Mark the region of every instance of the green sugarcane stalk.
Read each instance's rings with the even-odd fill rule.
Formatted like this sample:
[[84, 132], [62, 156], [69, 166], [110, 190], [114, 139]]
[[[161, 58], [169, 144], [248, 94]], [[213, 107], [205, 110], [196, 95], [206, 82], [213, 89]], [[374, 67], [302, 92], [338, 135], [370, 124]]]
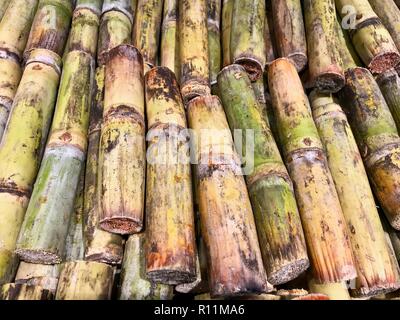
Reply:
[[[239, 129], [244, 130], [251, 129], [254, 133], [254, 171], [246, 177], [247, 184], [256, 222], [259, 240], [268, 280], [271, 284], [276, 285], [287, 282], [295, 278], [308, 268], [309, 264], [304, 236], [293, 190], [293, 186], [271, 132], [263, 116], [245, 69], [238, 65], [231, 65], [223, 69], [218, 76], [218, 83], [221, 97], [231, 130]], [[237, 150], [243, 146], [236, 144]]]
[[233, 63], [240, 64], [245, 68], [248, 73], [251, 80], [254, 81], [262, 76], [266, 62], [266, 58], [264, 38], [265, 8], [265, 0], [250, 0], [248, 1], [234, 1], [232, 16], [231, 37], [230, 52], [231, 50], [231, 60]]
[[90, 118], [88, 136], [88, 148], [86, 166], [84, 201], [84, 232], [85, 260], [101, 262], [112, 264], [119, 264], [122, 262], [123, 250], [123, 241], [120, 235], [110, 233], [100, 229], [98, 225], [100, 218], [101, 203], [98, 184], [98, 168], [100, 137], [103, 111], [104, 89], [104, 65], [96, 69], [95, 83], [90, 114]]
[[145, 243], [144, 234], [134, 234], [129, 237], [126, 243], [124, 256], [121, 273], [120, 288], [118, 295], [118, 300], [168, 300], [172, 299], [173, 293], [173, 287], [168, 285], [152, 283], [146, 278], [145, 255], [145, 249], [144, 247]]
[[178, 30], [179, 4], [178, 0], [165, 0], [164, 3], [163, 16], [161, 36], [160, 59], [160, 65], [167, 67], [174, 72], [179, 82], [180, 71], [179, 58], [179, 34]]
[[377, 76], [376, 80], [384, 97], [394, 119], [398, 132], [400, 132], [400, 78], [398, 74], [394, 69], [391, 69]]
[[20, 234], [16, 251], [22, 260], [29, 262], [49, 264], [60, 263], [63, 255], [69, 222], [72, 214], [79, 177], [85, 158], [87, 143], [87, 136], [90, 100], [90, 94], [92, 89], [94, 68], [93, 69], [94, 59], [85, 52], [73, 51], [67, 55], [60, 85], [58, 100], [50, 134], [42, 162]]

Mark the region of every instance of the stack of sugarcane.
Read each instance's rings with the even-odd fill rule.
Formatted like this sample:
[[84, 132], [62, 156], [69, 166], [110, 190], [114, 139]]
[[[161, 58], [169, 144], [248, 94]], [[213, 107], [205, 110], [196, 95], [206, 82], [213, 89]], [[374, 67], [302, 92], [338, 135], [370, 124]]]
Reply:
[[288, 0], [180, 0], [6, 0], [0, 4], [0, 299], [113, 299], [163, 300], [186, 294], [197, 299], [315, 300], [363, 298], [395, 299], [400, 285], [400, 74], [400, 10], [395, 0]]

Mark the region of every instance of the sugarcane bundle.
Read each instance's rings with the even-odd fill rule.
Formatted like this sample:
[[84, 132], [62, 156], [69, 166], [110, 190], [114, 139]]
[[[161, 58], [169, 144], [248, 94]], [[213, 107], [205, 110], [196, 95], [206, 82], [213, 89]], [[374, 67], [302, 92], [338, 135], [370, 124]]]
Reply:
[[[231, 131], [238, 129], [242, 130], [242, 136], [246, 136], [244, 130], [252, 130], [254, 135], [254, 169], [248, 172], [246, 178], [247, 186], [254, 213], [262, 255], [269, 282], [274, 285], [285, 283], [297, 277], [308, 268], [309, 264], [304, 236], [294, 194], [293, 186], [269, 127], [263, 118], [262, 113], [249, 79], [243, 67], [234, 64], [224, 68], [218, 75], [218, 82], [221, 98]], [[238, 151], [243, 145], [236, 145]], [[246, 146], [251, 142], [246, 140]]]
[[196, 1], [182, 0], [179, 4], [179, 45], [181, 72], [180, 80], [181, 88], [181, 93], [185, 103], [198, 96], [209, 95], [211, 91], [209, 83], [209, 59], [207, 25], [207, 0], [200, 0]]
[[262, 261], [253, 214], [244, 179], [241, 175], [240, 161], [234, 147], [228, 124], [219, 99], [215, 96], [193, 98], [187, 107], [190, 127], [194, 132], [195, 136], [192, 141], [196, 158], [196, 172], [198, 186], [202, 234], [207, 247], [208, 257], [210, 285], [210, 292], [212, 296], [229, 296], [267, 292], [271, 290], [268, 283]]
[[55, 298], [57, 300], [107, 300], [111, 298], [114, 276], [114, 267], [102, 263], [90, 261], [71, 261], [63, 263]]
[[34, 264], [28, 263], [21, 261], [18, 268], [15, 279], [15, 284], [25, 284], [29, 286], [38, 286], [49, 291], [54, 295], [56, 291], [59, 277], [60, 269], [60, 265], [54, 265]]
[[310, 106], [295, 68], [288, 59], [279, 58], [269, 66], [268, 75], [269, 87], [273, 102], [274, 112], [279, 129], [280, 141], [284, 150], [284, 157], [290, 176], [293, 181], [298, 204], [315, 279], [320, 283], [338, 282], [355, 278], [356, 274], [348, 234], [339, 200], [319, 135], [312, 118]]
[[313, 87], [317, 88], [320, 92], [338, 92], [344, 86], [345, 82], [344, 72], [342, 66], [342, 62], [338, 49], [338, 37], [336, 23], [336, 12], [334, 0], [322, 1], [304, 0], [305, 22], [308, 48], [309, 70], [310, 81]]
[[266, 61], [266, 56], [264, 38], [264, 34], [265, 14], [266, 10], [265, 5], [265, 0], [250, 0], [248, 1], [234, 1], [232, 14], [231, 29], [231, 41], [230, 45], [231, 55], [231, 62], [233, 63], [242, 65], [248, 73], [251, 80], [254, 81], [260, 78], [263, 74]]
[[368, 0], [371, 6], [383, 24], [390, 34], [397, 48], [400, 50], [400, 9], [396, 5], [396, 3], [392, 0]]
[[[118, 1], [114, 4], [121, 4], [121, 9], [115, 5], [111, 7], [106, 4], [111, 1], [106, 0], [103, 4], [102, 14], [100, 23], [98, 44], [97, 49], [98, 53], [97, 58], [98, 65], [104, 65], [106, 62], [108, 52], [117, 46], [123, 44], [131, 44], [131, 38], [133, 19], [133, 11], [130, 13], [123, 9], [127, 7], [129, 0]], [[104, 10], [108, 6], [110, 10]]]
[[[64, 58], [64, 67], [61, 79], [56, 108], [49, 136], [41, 165], [32, 195], [20, 233], [16, 251], [22, 260], [28, 262], [48, 264], [60, 263], [64, 253], [68, 227], [74, 208], [74, 202], [80, 175], [86, 155], [89, 112], [94, 75], [94, 56], [90, 52], [80, 51], [84, 46], [86, 33], [81, 33], [81, 44], [71, 49]], [[99, 10], [100, 2], [95, 3], [89, 0], [78, 1], [76, 11], [81, 11], [84, 4], [90, 3]], [[87, 23], [97, 30], [97, 25], [88, 19]], [[92, 37], [91, 39], [95, 44], [98, 37]], [[76, 14], [75, 19], [80, 18]], [[73, 31], [72, 36], [76, 39]], [[79, 25], [74, 25], [80, 29]]]
[[390, 34], [381, 21], [367, 0], [336, 0], [336, 5], [339, 13], [343, 19], [341, 25], [349, 30], [354, 47], [364, 63], [370, 69], [372, 73], [381, 73], [396, 66], [400, 61], [400, 54]]
[[162, 67], [157, 67], [150, 70], [146, 75], [146, 97], [148, 132], [146, 200], [146, 276], [154, 282], [173, 285], [192, 282], [196, 278], [194, 222], [190, 162], [187, 141], [189, 137], [185, 137], [186, 123], [185, 111], [176, 78], [168, 68]]
[[134, 234], [129, 237], [126, 243], [124, 256], [122, 265], [120, 283], [120, 287], [118, 295], [118, 299], [123, 300], [168, 300], [172, 299], [173, 293], [173, 287], [168, 285], [161, 284], [157, 284], [148, 280], [146, 277], [145, 244], [145, 239], [144, 234]]
[[231, 64], [231, 50], [230, 50], [232, 23], [232, 19], [234, 0], [222, 0], [221, 23], [221, 34], [222, 56], [222, 66], [226, 66]]
[[346, 86], [341, 95], [344, 107], [349, 116], [350, 123], [356, 138], [358, 146], [362, 156], [374, 191], [391, 225], [396, 229], [400, 229], [400, 209], [399, 205], [400, 197], [400, 165], [398, 161], [400, 154], [400, 140], [395, 123], [385, 100], [377, 84], [372, 75], [367, 69], [361, 68], [353, 68], [347, 72]]
[[46, 49], [62, 56], [67, 38], [68, 36], [72, 13], [72, 5], [70, 0], [40, 0], [38, 7], [32, 26], [24, 53], [24, 61], [27, 61], [33, 50], [38, 49]]
[[374, 199], [359, 151], [345, 114], [331, 95], [327, 94], [320, 94], [314, 91], [310, 96], [314, 120], [327, 155], [328, 163], [336, 188], [349, 232], [357, 272], [356, 285], [353, 293], [358, 296], [372, 296], [393, 291], [400, 287], [400, 277], [397, 262], [393, 258], [386, 242], [384, 233]]
[[310, 278], [308, 285], [309, 284], [310, 293], [317, 294], [323, 294], [329, 297], [330, 300], [349, 300], [351, 299], [347, 288], [345, 283], [343, 282], [334, 283], [322, 284], [317, 283], [314, 279]]
[[104, 231], [98, 225], [101, 214], [101, 196], [99, 192], [98, 163], [101, 127], [103, 111], [104, 89], [104, 72], [105, 66], [97, 67], [95, 78], [95, 87], [93, 91], [92, 103], [90, 113], [90, 117], [88, 135], [88, 146], [86, 166], [84, 198], [84, 242], [85, 252], [84, 254], [85, 260], [94, 261], [112, 264], [119, 264], [122, 262], [123, 248], [121, 236]]
[[174, 72], [179, 81], [180, 74], [179, 53], [179, 39], [178, 20], [179, 14], [178, 12], [179, 8], [179, 4], [178, 0], [164, 0], [163, 17], [162, 22], [161, 33], [160, 56], [160, 65], [167, 67]]
[[0, 148], [0, 202], [2, 209], [0, 213], [0, 283], [10, 282], [16, 267], [14, 251], [19, 231], [22, 224], [40, 162], [55, 104], [60, 74], [61, 60], [59, 56], [47, 50], [38, 50], [34, 52], [26, 63], [25, 69], [13, 103], [12, 109]]
[[0, 20], [2, 19], [6, 11], [8, 6], [11, 1], [12, 0], [0, 0]]
[[132, 43], [141, 53], [143, 57], [144, 67], [145, 68], [144, 73], [153, 67], [157, 65], [157, 58], [159, 43], [159, 38], [161, 27], [161, 22], [163, 14], [163, 0], [138, 0], [137, 9], [133, 31]]
[[221, 70], [221, 49], [220, 32], [221, 10], [221, 0], [207, 0], [207, 17], [208, 39], [209, 63], [210, 84], [212, 86], [216, 85], [218, 72]]
[[25, 284], [18, 284], [10, 283], [4, 285], [0, 287], [0, 300], [50, 300], [53, 298], [53, 294], [49, 291], [39, 286], [33, 286]]
[[376, 77], [376, 80], [384, 97], [392, 115], [399, 133], [400, 131], [400, 78], [398, 74], [395, 69], [391, 69], [383, 73], [382, 73]]
[[341, 57], [343, 69], [346, 75], [346, 70], [362, 65], [362, 64], [351, 42], [350, 36], [348, 30], [343, 29], [341, 25], [339, 16], [337, 14], [336, 24], [338, 40], [337, 46], [338, 45], [339, 56]]
[[288, 58], [294, 63], [298, 72], [302, 71], [308, 63], [307, 52], [307, 43], [301, 4], [301, 0], [291, 0], [287, 1], [283, 0], [272, 0], [271, 4], [274, 30], [275, 32], [276, 48], [279, 56]]
[[128, 0], [104, 0], [103, 3], [102, 8], [102, 12], [103, 14], [110, 11], [118, 11], [123, 13], [130, 19], [131, 23], [133, 23], [134, 15], [135, 17], [136, 3], [138, 1]]
[[0, 2], [2, 14], [5, 18], [0, 21], [0, 140], [3, 134], [16, 91], [22, 75], [22, 69], [20, 63], [23, 51], [25, 47], [36, 9], [38, 0], [15, 0], [11, 1], [4, 1]]
[[102, 205], [102, 214], [99, 222], [102, 229], [110, 232], [122, 234], [130, 234], [140, 232], [143, 227], [143, 218], [145, 183], [145, 137], [143, 60], [139, 50], [130, 45], [120, 45], [109, 52], [106, 64], [104, 106], [99, 155], [99, 183]]

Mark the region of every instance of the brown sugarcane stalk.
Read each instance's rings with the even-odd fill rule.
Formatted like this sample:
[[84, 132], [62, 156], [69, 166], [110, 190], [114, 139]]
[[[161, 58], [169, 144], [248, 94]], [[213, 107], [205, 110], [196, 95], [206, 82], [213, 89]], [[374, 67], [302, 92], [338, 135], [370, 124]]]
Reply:
[[211, 86], [215, 86], [217, 82], [217, 77], [218, 73], [221, 69], [221, 47], [220, 32], [221, 10], [221, 0], [207, 0], [207, 18], [208, 38], [208, 42], [210, 78], [210, 82]]
[[198, 186], [201, 222], [201, 230], [205, 241], [209, 259], [210, 292], [212, 296], [230, 296], [246, 294], [268, 292], [270, 288], [266, 280], [266, 274], [263, 266], [254, 219], [244, 180], [241, 174], [238, 156], [234, 148], [233, 141], [225, 115], [218, 97], [214, 96], [194, 98], [187, 107], [190, 127], [194, 130], [196, 139], [191, 141], [196, 155], [196, 172]]
[[231, 64], [231, 52], [230, 48], [231, 38], [232, 23], [232, 19], [234, 0], [222, 0], [222, 10], [221, 23], [222, 31], [221, 35], [222, 53], [222, 66], [226, 66]]
[[18, 284], [10, 283], [3, 285], [0, 289], [0, 300], [50, 300], [53, 298], [53, 294], [49, 291], [39, 286], [32, 286], [25, 284]]
[[310, 81], [313, 87], [316, 87], [319, 91], [332, 93], [337, 92], [344, 86], [345, 82], [344, 72], [342, 66], [342, 61], [338, 49], [338, 39], [336, 23], [336, 13], [334, 0], [322, 1], [304, 0], [305, 23], [307, 35], [309, 66], [309, 71]]
[[72, 3], [68, 0], [41, 0], [39, 3], [26, 46], [24, 53], [24, 60], [27, 61], [32, 51], [36, 49], [45, 49], [53, 52], [61, 56], [62, 56], [69, 31], [72, 13]]
[[391, 69], [377, 76], [376, 80], [384, 97], [392, 115], [399, 133], [400, 131], [400, 78], [398, 74], [395, 69]]
[[97, 50], [98, 52], [97, 61], [99, 65], [104, 65], [106, 61], [108, 52], [112, 49], [119, 45], [124, 44], [131, 44], [132, 20], [122, 12], [114, 10], [110, 11], [106, 12], [102, 15], [100, 23], [99, 34], [98, 46]]
[[174, 75], [167, 67], [156, 67], [146, 73], [146, 98], [148, 133], [146, 200], [146, 275], [153, 282], [172, 285], [191, 282], [196, 279], [194, 220], [190, 163], [185, 132], [187, 128], [185, 112], [177, 81]]
[[319, 135], [312, 118], [309, 102], [302, 86], [300, 79], [294, 66], [289, 60], [281, 58], [270, 64], [268, 72], [268, 79], [276, 120], [278, 124], [280, 140], [284, 150], [284, 157], [290, 175], [293, 181], [301, 218], [309, 251], [309, 255], [316, 280], [320, 283], [338, 282], [355, 278], [356, 274], [348, 233], [339, 200]]
[[207, 5], [206, 0], [193, 1], [185, 0], [181, 0], [179, 8], [179, 44], [181, 71], [180, 83], [181, 85], [181, 92], [185, 103], [198, 96], [209, 95], [211, 91], [209, 84], [209, 70], [207, 20]]
[[122, 234], [130, 234], [140, 232], [143, 227], [143, 217], [145, 185], [145, 137], [143, 60], [139, 50], [130, 45], [121, 45], [109, 51], [106, 65], [104, 107], [99, 156], [99, 185], [102, 204], [102, 213], [99, 224], [102, 229], [110, 232]]
[[97, 262], [87, 261], [71, 261], [63, 264], [55, 297], [56, 300], [110, 300], [114, 276], [114, 268], [106, 264]]
[[287, 1], [283, 0], [272, 0], [271, 3], [274, 31], [275, 32], [276, 48], [279, 56], [288, 58], [294, 63], [298, 72], [302, 71], [308, 63], [307, 52], [307, 43], [301, 4], [301, 0], [291, 0]]
[[[246, 180], [251, 203], [253, 208], [262, 255], [269, 282], [274, 285], [285, 283], [297, 277], [309, 267], [309, 263], [305, 241], [295, 197], [292, 183], [281, 157], [271, 131], [264, 119], [250, 80], [242, 66], [232, 65], [224, 68], [218, 75], [218, 82], [220, 94], [231, 130], [253, 130], [254, 136], [254, 169], [247, 173]], [[242, 142], [236, 144], [237, 149], [242, 148]]]
[[105, 66], [97, 67], [95, 79], [95, 87], [93, 93], [89, 124], [88, 139], [88, 151], [86, 165], [85, 185], [84, 196], [84, 232], [83, 230], [85, 251], [84, 255], [85, 260], [94, 261], [112, 264], [119, 264], [122, 262], [123, 250], [123, 241], [120, 235], [110, 233], [99, 228], [98, 224], [101, 214], [101, 195], [99, 194], [98, 177], [98, 166], [100, 138], [103, 111], [104, 89], [104, 72]]
[[[393, 291], [400, 287], [400, 278], [398, 269], [386, 242], [384, 233], [374, 199], [359, 151], [345, 114], [335, 99], [330, 94], [320, 94], [314, 91], [310, 96], [314, 120], [327, 155], [328, 163], [334, 181], [346, 222], [349, 228], [349, 233], [357, 271], [356, 286], [353, 293], [358, 296], [372, 296]], [[369, 257], [374, 257], [372, 261]]]
[[129, 237], [126, 243], [123, 262], [122, 265], [120, 283], [120, 287], [118, 295], [118, 299], [123, 300], [170, 300], [173, 296], [173, 287], [168, 285], [161, 284], [157, 284], [148, 280], [146, 277], [145, 244], [145, 239], [144, 234], [134, 234]]
[[174, 72], [179, 82], [180, 71], [179, 56], [179, 39], [178, 20], [179, 14], [178, 12], [179, 8], [179, 4], [178, 0], [164, 0], [163, 16], [162, 25], [161, 37], [160, 54], [160, 65], [167, 67]]
[[25, 284], [31, 286], [38, 286], [49, 291], [54, 295], [56, 291], [59, 277], [60, 269], [60, 265], [50, 265], [36, 264], [28, 263], [21, 261], [19, 265], [15, 279], [15, 284]]
[[135, 19], [135, 24], [133, 29], [132, 44], [141, 52], [146, 69], [151, 68], [157, 65], [157, 58], [159, 43], [159, 38], [161, 27], [161, 22], [163, 14], [163, 0], [138, 0], [137, 9], [137, 13]]
[[396, 5], [395, 1], [391, 0], [369, 0], [370, 5], [378, 16], [381, 21], [390, 34], [397, 48], [400, 50], [400, 9]]
[[356, 137], [359, 149], [362, 156], [374, 191], [391, 225], [400, 231], [400, 186], [398, 182], [400, 181], [400, 164], [398, 160], [400, 157], [400, 140], [395, 123], [385, 100], [380, 90], [378, 85], [372, 75], [367, 69], [361, 68], [354, 68], [347, 71], [346, 86], [342, 93], [342, 101], [345, 109], [349, 116], [349, 119]]
[[233, 63], [240, 64], [245, 68], [248, 73], [251, 80], [254, 81], [260, 78], [263, 74], [266, 61], [266, 57], [264, 37], [264, 28], [266, 12], [265, 4], [265, 0], [250, 0], [248, 1], [234, 1], [232, 16], [231, 37], [231, 42], [230, 46], [231, 54], [231, 59]]

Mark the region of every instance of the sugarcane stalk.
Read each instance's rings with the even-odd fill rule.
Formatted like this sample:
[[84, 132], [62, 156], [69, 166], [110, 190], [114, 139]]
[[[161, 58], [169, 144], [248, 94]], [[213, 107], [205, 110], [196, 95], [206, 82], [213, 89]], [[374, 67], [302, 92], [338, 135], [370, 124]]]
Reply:
[[140, 232], [143, 227], [143, 218], [145, 183], [145, 137], [144, 104], [143, 60], [139, 50], [130, 45], [120, 45], [109, 52], [105, 76], [105, 89], [103, 121], [101, 132], [99, 158], [99, 183], [102, 205], [102, 214], [99, 222], [102, 229], [110, 232], [122, 234], [130, 234]]
[[231, 52], [230, 48], [231, 38], [232, 23], [232, 19], [234, 0], [222, 0], [222, 8], [221, 25], [222, 29], [221, 31], [222, 59], [222, 66], [226, 66], [231, 64]]
[[272, 12], [271, 5], [266, 2], [266, 16], [264, 26], [264, 40], [265, 46], [266, 60], [266, 64], [265, 68], [274, 60], [275, 60], [277, 56], [276, 49], [276, 45], [274, 33], [275, 32], [273, 24], [272, 16]]
[[142, 54], [144, 62], [149, 69], [157, 65], [157, 58], [159, 43], [159, 38], [163, 13], [163, 0], [138, 0], [137, 9], [137, 13], [135, 19], [135, 23], [132, 36], [132, 43]]
[[11, 56], [18, 62], [21, 60], [23, 52], [27, 43], [30, 29], [33, 21], [38, 3], [38, 0], [11, 0], [0, 23], [0, 50], [7, 52]]
[[[35, 178], [38, 170], [52, 115], [54, 108], [59, 80], [59, 70], [61, 63], [61, 58], [52, 53], [39, 50], [31, 56], [31, 60], [28, 60], [18, 89], [13, 104], [12, 109], [0, 148], [0, 204], [2, 208], [0, 212], [0, 283], [11, 282], [17, 266], [14, 251], [18, 235], [29, 200]], [[47, 61], [46, 65], [42, 63], [43, 59]]]
[[34, 49], [46, 49], [62, 56], [69, 31], [72, 14], [72, 5], [70, 0], [41, 0], [39, 3], [26, 46], [24, 53], [24, 61], [28, 60], [31, 53]]
[[337, 14], [337, 20], [336, 24], [338, 40], [338, 48], [339, 54], [342, 60], [342, 65], [345, 72], [349, 69], [363, 65], [355, 50], [351, 41], [350, 36], [347, 30], [343, 29], [341, 25], [339, 16]]
[[50, 300], [54, 297], [51, 292], [39, 286], [32, 286], [24, 284], [18, 284], [11, 283], [3, 285], [0, 289], [0, 300]]
[[95, 83], [90, 114], [90, 118], [88, 136], [88, 148], [86, 166], [84, 198], [84, 230], [85, 260], [94, 261], [112, 264], [118, 264], [122, 263], [123, 247], [121, 236], [104, 231], [98, 225], [101, 213], [101, 204], [98, 183], [98, 167], [100, 136], [103, 110], [104, 90], [104, 71], [105, 67], [102, 66], [96, 69]]
[[89, 54], [79, 51], [71, 51], [66, 58], [61, 80], [57, 104], [51, 130], [39, 172], [20, 233], [16, 251], [22, 260], [27, 262], [49, 264], [60, 263], [64, 252], [68, 226], [73, 210], [75, 196], [78, 186], [79, 176], [84, 163], [87, 145], [87, 136], [90, 100], [90, 94], [92, 89], [94, 68], [94, 59]]
[[111, 297], [111, 293], [113, 285], [114, 273], [114, 268], [106, 264], [92, 261], [71, 261], [63, 264], [55, 297], [56, 300], [109, 300]]
[[60, 269], [60, 265], [53, 265], [35, 264], [27, 263], [22, 261], [19, 265], [15, 279], [15, 284], [25, 284], [29, 286], [38, 286], [49, 291], [54, 295], [56, 291], [59, 277]]
[[293, 64], [287, 59], [281, 58], [270, 64], [268, 72], [268, 81], [276, 119], [279, 130], [280, 141], [284, 150], [284, 159], [294, 184], [297, 201], [309, 251], [309, 255], [315, 279], [320, 283], [338, 282], [352, 279], [356, 277], [356, 273], [347, 229], [338, 197], [319, 135], [311, 114], [311, 110], [308, 99], [304, 92], [301, 81]]
[[179, 4], [178, 0], [164, 0], [164, 4], [162, 26], [161, 36], [160, 55], [160, 65], [167, 67], [175, 73], [175, 75], [179, 81], [180, 72], [179, 57], [179, 43], [178, 20], [179, 12], [178, 14]]
[[396, 3], [392, 0], [369, 0], [370, 5], [381, 21], [390, 34], [394, 42], [399, 50], [400, 46], [400, 9], [396, 5]]
[[265, 11], [265, 0], [252, 0], [248, 1], [234, 1], [233, 7], [231, 27], [231, 42], [230, 46], [231, 54], [231, 62], [242, 65], [248, 73], [251, 80], [254, 81], [260, 78], [263, 74], [266, 61], [266, 57], [264, 37]]
[[68, 53], [75, 50], [85, 52], [94, 57], [96, 56], [99, 24], [99, 20], [101, 4], [102, 0], [79, 0], [73, 13], [71, 29], [64, 53], [64, 59]]
[[120, 283], [120, 289], [118, 295], [118, 300], [168, 300], [172, 299], [173, 293], [173, 287], [165, 284], [157, 284], [148, 280], [146, 277], [145, 246], [145, 239], [144, 234], [136, 234], [129, 237], [126, 243], [124, 256], [122, 265]]
[[400, 165], [398, 161], [400, 154], [400, 138], [398, 134], [396, 126], [387, 104], [380, 90], [378, 85], [372, 75], [367, 69], [361, 68], [354, 68], [347, 72], [346, 86], [341, 95], [343, 105], [349, 116], [350, 123], [356, 136], [358, 146], [362, 156], [374, 191], [391, 225], [398, 230], [400, 229], [400, 209], [399, 205], [400, 197], [400, 187], [398, 183], [400, 176]]
[[209, 95], [211, 91], [209, 84], [209, 60], [207, 22], [207, 5], [206, 0], [192, 1], [184, 0], [179, 2], [179, 44], [181, 71], [180, 83], [181, 85], [181, 93], [185, 103], [198, 96]]
[[0, 20], [2, 19], [6, 11], [8, 6], [11, 1], [12, 0], [0, 0]]
[[195, 241], [190, 162], [185, 135], [187, 129], [185, 112], [177, 81], [174, 75], [167, 67], [157, 67], [150, 70], [146, 75], [146, 98], [148, 134], [146, 201], [146, 275], [153, 282], [173, 285], [195, 281], [196, 275], [195, 254], [196, 250]]
[[400, 78], [398, 74], [394, 69], [391, 69], [377, 76], [376, 80], [384, 97], [392, 115], [399, 133], [400, 131]]
[[356, 30], [352, 34], [352, 42], [357, 52], [364, 63], [370, 69], [372, 73], [377, 74], [384, 72], [394, 67], [400, 63], [400, 54], [388, 31], [379, 20], [378, 21]]
[[221, 70], [221, 50], [220, 31], [221, 9], [221, 0], [207, 0], [207, 17], [208, 39], [209, 65], [210, 82], [211, 86], [216, 85], [218, 72]]
[[190, 128], [195, 132], [195, 138], [191, 140], [196, 156], [196, 171], [199, 197], [201, 224], [201, 228], [208, 254], [210, 286], [210, 292], [212, 296], [231, 296], [256, 293], [262, 293], [270, 291], [263, 265], [255, 224], [250, 202], [243, 177], [241, 176], [240, 161], [234, 148], [233, 141], [223, 109], [218, 97], [213, 96], [195, 98], [187, 105]]
[[85, 170], [84, 165], [80, 174], [79, 181], [74, 202], [73, 212], [70, 219], [67, 236], [65, 242], [65, 251], [63, 261], [68, 261], [83, 260], [84, 255], [83, 232], [83, 208], [84, 194], [85, 174]]
[[277, 52], [280, 57], [285, 57], [291, 60], [294, 64], [298, 72], [302, 71], [308, 63], [307, 51], [307, 44], [301, 2], [300, 0], [291, 0], [287, 1], [283, 0], [272, 0], [271, 5]]
[[98, 52], [97, 61], [99, 65], [104, 65], [106, 62], [108, 52], [112, 49], [119, 45], [124, 44], [131, 44], [132, 23], [130, 19], [123, 13], [119, 11], [111, 10], [111, 11], [104, 13], [101, 18], [99, 32], [98, 48]]
[[[363, 162], [346, 116], [337, 102], [330, 94], [320, 94], [314, 91], [310, 97], [314, 120], [327, 155], [328, 163], [336, 188], [347, 225], [350, 231], [350, 241], [357, 271], [356, 287], [353, 293], [358, 296], [372, 296], [393, 291], [400, 287], [399, 271], [387, 245], [383, 229], [364, 167]], [[374, 257], [371, 261], [370, 257]]]
[[[249, 79], [244, 68], [238, 65], [232, 65], [224, 68], [218, 75], [218, 82], [221, 98], [231, 131], [236, 129], [245, 130], [254, 130], [254, 168], [246, 177], [247, 186], [254, 213], [262, 255], [269, 282], [274, 285], [285, 283], [297, 277], [309, 267], [306, 246], [292, 183], [269, 127], [263, 118], [261, 110]], [[241, 141], [235, 145], [238, 150], [243, 147]]]
[[329, 297], [330, 300], [349, 300], [351, 299], [347, 288], [345, 283], [342, 282], [325, 284], [318, 284], [314, 279], [310, 279], [309, 284], [310, 292], [314, 294], [323, 294]]
[[126, 15], [129, 19], [132, 25], [135, 14], [136, 6], [136, 1], [128, 0], [105, 0], [103, 1], [102, 12], [103, 14], [110, 11], [118, 11]]
[[309, 67], [309, 74], [312, 85], [322, 92], [328, 92], [332, 93], [337, 92], [343, 87], [345, 83], [344, 72], [342, 66], [342, 62], [338, 49], [338, 37], [336, 23], [336, 13], [334, 0], [320, 1], [304, 0], [305, 23], [307, 36]]

